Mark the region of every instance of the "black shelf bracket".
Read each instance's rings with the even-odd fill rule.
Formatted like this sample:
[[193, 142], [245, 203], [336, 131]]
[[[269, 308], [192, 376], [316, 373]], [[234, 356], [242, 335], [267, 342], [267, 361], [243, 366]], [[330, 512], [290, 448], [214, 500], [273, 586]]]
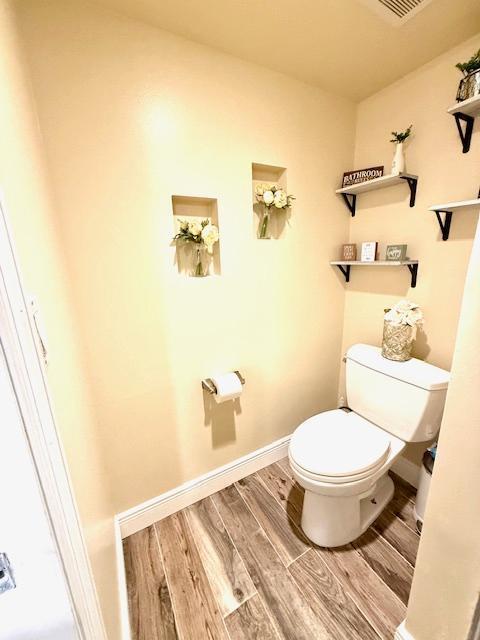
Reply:
[[356, 212], [356, 198], [357, 198], [356, 194], [349, 194], [341, 193], [342, 196], [346, 205], [350, 212], [352, 217], [354, 217]]
[[[453, 114], [455, 118], [455, 120], [462, 146], [463, 153], [469, 152], [472, 135], [474, 123], [474, 117], [460, 112], [458, 112]], [[461, 125], [464, 123], [465, 124], [465, 128]]]
[[[444, 241], [448, 240], [450, 231], [452, 216], [452, 212], [444, 210], [435, 210], [436, 217], [440, 227], [442, 234], [442, 240]], [[445, 221], [442, 220], [441, 213], [445, 213]]]
[[410, 200], [409, 204], [410, 208], [414, 207], [415, 205], [417, 186], [418, 180], [419, 179], [406, 176], [402, 176], [402, 179], [406, 180], [409, 186], [410, 190]]
[[416, 288], [418, 269], [418, 264], [407, 264], [408, 268], [411, 274], [411, 288]]
[[349, 265], [336, 265], [338, 268], [342, 273], [345, 278], [345, 282], [348, 283], [350, 280], [350, 272], [351, 266]]

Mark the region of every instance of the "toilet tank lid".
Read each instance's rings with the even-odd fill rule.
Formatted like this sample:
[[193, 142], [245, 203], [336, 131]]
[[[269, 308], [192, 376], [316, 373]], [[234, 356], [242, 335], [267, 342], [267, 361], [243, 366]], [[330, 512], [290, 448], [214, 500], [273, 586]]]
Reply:
[[428, 390], [438, 390], [447, 388], [450, 378], [450, 372], [418, 359], [413, 358], [405, 362], [399, 362], [388, 360], [381, 355], [381, 349], [370, 345], [362, 344], [356, 344], [349, 348], [346, 355], [347, 358], [359, 364], [409, 384]]

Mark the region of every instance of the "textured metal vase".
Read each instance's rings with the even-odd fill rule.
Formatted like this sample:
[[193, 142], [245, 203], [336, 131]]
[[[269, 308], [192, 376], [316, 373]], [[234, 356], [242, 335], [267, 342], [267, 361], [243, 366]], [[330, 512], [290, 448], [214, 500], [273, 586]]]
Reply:
[[471, 72], [461, 80], [459, 86], [457, 94], [457, 101], [463, 101], [473, 97], [480, 94], [480, 70], [476, 70]]
[[406, 361], [410, 359], [414, 340], [414, 328], [409, 325], [399, 325], [385, 320], [384, 324], [382, 348], [382, 356], [388, 359], [396, 361]]

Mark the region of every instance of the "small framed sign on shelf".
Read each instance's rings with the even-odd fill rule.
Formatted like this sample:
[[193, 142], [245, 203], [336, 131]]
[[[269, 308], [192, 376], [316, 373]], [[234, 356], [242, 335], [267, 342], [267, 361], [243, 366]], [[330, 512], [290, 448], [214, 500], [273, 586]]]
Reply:
[[375, 179], [383, 176], [384, 170], [384, 166], [378, 166], [359, 170], [355, 170], [343, 173], [342, 188], [348, 187], [353, 185]]
[[363, 242], [361, 250], [361, 262], [373, 262], [376, 260], [377, 248], [378, 242]]
[[341, 259], [345, 261], [355, 261], [357, 257], [357, 249], [356, 244], [345, 244], [343, 245], [342, 246], [342, 254]]
[[407, 244], [398, 244], [396, 245], [387, 245], [385, 257], [385, 261], [405, 261], [407, 254]]

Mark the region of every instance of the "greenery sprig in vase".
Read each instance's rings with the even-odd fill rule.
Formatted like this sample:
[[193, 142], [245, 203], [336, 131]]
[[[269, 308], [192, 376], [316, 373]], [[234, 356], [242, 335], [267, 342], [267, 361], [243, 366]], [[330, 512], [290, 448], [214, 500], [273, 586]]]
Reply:
[[472, 55], [470, 59], [465, 62], [455, 64], [456, 68], [459, 69], [466, 77], [470, 73], [475, 71], [480, 70], [480, 48], [476, 53]]
[[257, 202], [263, 205], [263, 213], [259, 228], [258, 237], [261, 239], [266, 239], [270, 237], [268, 228], [269, 224], [271, 211], [285, 210], [291, 207], [295, 197], [287, 194], [285, 190], [273, 184], [269, 184], [263, 183], [256, 186], [255, 193]]
[[215, 244], [219, 239], [219, 235], [218, 228], [207, 219], [204, 219], [200, 222], [196, 220], [191, 221], [183, 220], [179, 220], [179, 230], [172, 240], [177, 244], [192, 243], [194, 250], [194, 263], [192, 271], [192, 275], [198, 277], [207, 275], [207, 271], [203, 264], [204, 248], [211, 256], [213, 253], [213, 248]]
[[392, 137], [390, 141], [395, 144], [395, 151], [391, 170], [392, 174], [397, 175], [405, 171], [405, 159], [403, 145], [406, 140], [410, 137], [412, 130], [413, 125], [411, 125], [404, 131], [399, 132], [393, 131], [391, 133]]

